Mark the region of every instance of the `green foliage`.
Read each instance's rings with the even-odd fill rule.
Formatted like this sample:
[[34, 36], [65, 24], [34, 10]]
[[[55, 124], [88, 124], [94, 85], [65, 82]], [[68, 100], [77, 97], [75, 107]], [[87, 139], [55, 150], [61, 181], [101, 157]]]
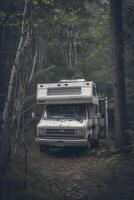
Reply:
[[[32, 89], [28, 90], [26, 95], [31, 96], [35, 92], [36, 84], [39, 82], [54, 82], [64, 78], [83, 78], [95, 81], [101, 93], [109, 97], [110, 110], [113, 108], [112, 81], [111, 55], [112, 47], [110, 21], [109, 5], [98, 4], [94, 1], [80, 0], [76, 1], [66, 0], [58, 1], [60, 0], [30, 0], [28, 7], [28, 12], [26, 17], [27, 23], [30, 27], [31, 33], [30, 31], [31, 42], [28, 50], [21, 59], [20, 66], [18, 70], [18, 77], [24, 89], [25, 84], [28, 79], [32, 69], [34, 56], [36, 48], [38, 52], [34, 71], [31, 84]], [[4, 37], [1, 33], [1, 38], [5, 37], [3, 41], [7, 41], [5, 58], [5, 62], [10, 66], [14, 63], [14, 59], [20, 36], [21, 23], [22, 19], [22, 13], [24, 6], [24, 1], [20, 2], [15, 0], [8, 3], [2, 4], [2, 8], [0, 14], [1, 23], [3, 23], [6, 17], [9, 15], [4, 25]], [[134, 72], [133, 67], [134, 62], [133, 55], [133, 32], [134, 34], [133, 22], [134, 18], [133, 13], [133, 1], [127, 0], [124, 4], [124, 11], [125, 46], [126, 74], [126, 78], [129, 107], [129, 112], [133, 117], [133, 108], [134, 92], [133, 76]], [[14, 30], [14, 39], [12, 34]], [[11, 55], [8, 54], [12, 51]]]

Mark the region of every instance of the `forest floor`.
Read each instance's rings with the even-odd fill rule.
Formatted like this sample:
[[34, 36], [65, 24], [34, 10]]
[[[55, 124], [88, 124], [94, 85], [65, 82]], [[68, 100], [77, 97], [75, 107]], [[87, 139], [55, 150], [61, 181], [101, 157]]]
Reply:
[[47, 152], [41, 153], [38, 147], [33, 141], [29, 147], [28, 160], [28, 172], [25, 176], [24, 169], [24, 156], [22, 152], [18, 151], [15, 160], [11, 165], [6, 176], [8, 181], [8, 189], [4, 193], [7, 195], [2, 194], [4, 200], [64, 200], [64, 199], [69, 200], [134, 200], [134, 169], [133, 171], [134, 164], [134, 154], [133, 152], [121, 155], [117, 153], [112, 139], [107, 140], [101, 140], [98, 148], [94, 149], [90, 152], [79, 149], [51, 149]]

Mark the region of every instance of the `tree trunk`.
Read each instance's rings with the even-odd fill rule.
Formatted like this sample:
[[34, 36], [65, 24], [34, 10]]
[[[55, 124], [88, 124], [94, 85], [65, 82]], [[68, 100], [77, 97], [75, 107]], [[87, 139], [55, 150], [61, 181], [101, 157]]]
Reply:
[[77, 65], [77, 42], [74, 42], [74, 64]]
[[70, 40], [69, 47], [69, 66], [72, 70], [73, 67], [72, 62], [72, 44]]
[[123, 30], [123, 26], [122, 7], [122, 0], [110, 0], [111, 19], [112, 25], [112, 29], [113, 49], [113, 90], [114, 94], [115, 112], [115, 131], [117, 144], [120, 149], [122, 149], [127, 143], [127, 139], [125, 133], [125, 131], [127, 127], [127, 117], [126, 98], [125, 82], [124, 63], [124, 47]]
[[9, 84], [8, 89], [7, 98], [5, 104], [3, 115], [2, 130], [1, 146], [0, 159], [0, 172], [1, 174], [5, 173], [5, 172], [7, 168], [10, 152], [11, 147], [10, 140], [10, 132], [8, 127], [9, 125], [9, 112], [12, 99], [13, 91], [14, 87], [13, 87], [16, 75], [17, 68], [19, 64], [19, 60], [22, 50], [23, 49], [25, 44], [24, 40], [25, 34], [25, 20], [27, 8], [28, 2], [28, 0], [25, 0], [25, 4], [24, 9], [22, 22], [21, 31], [21, 35], [19, 45], [17, 50], [15, 59], [15, 63], [12, 68]]
[[36, 47], [35, 53], [33, 61], [33, 65], [31, 71], [28, 82], [28, 86], [30, 84], [34, 75], [34, 74], [36, 63], [38, 52], [38, 48]]

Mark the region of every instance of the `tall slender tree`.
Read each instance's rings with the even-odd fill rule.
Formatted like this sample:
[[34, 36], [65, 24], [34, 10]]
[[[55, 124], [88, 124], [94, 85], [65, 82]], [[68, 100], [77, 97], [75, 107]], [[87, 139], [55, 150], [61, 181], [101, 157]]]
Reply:
[[115, 110], [115, 129], [117, 144], [120, 149], [122, 149], [127, 143], [126, 134], [125, 136], [125, 131], [127, 127], [127, 117], [126, 98], [125, 81], [124, 62], [124, 47], [123, 28], [123, 11], [122, 9], [123, 5], [122, 0], [110, 0], [111, 19], [112, 29], [113, 49], [113, 90], [114, 94]]
[[17, 73], [17, 69], [19, 66], [19, 60], [22, 54], [28, 43], [29, 37], [29, 32], [28, 30], [25, 34], [25, 21], [27, 10], [28, 4], [28, 0], [25, 0], [22, 23], [21, 30], [21, 34], [19, 43], [18, 48], [16, 54], [15, 61], [11, 71], [10, 79], [8, 87], [7, 98], [5, 102], [4, 110], [3, 112], [2, 131], [1, 143], [0, 162], [0, 173], [3, 174], [6, 170], [8, 164], [11, 147], [10, 140], [11, 136], [11, 132], [9, 130], [9, 120], [10, 116], [9, 113], [12, 100], [12, 98], [14, 87], [14, 83]]

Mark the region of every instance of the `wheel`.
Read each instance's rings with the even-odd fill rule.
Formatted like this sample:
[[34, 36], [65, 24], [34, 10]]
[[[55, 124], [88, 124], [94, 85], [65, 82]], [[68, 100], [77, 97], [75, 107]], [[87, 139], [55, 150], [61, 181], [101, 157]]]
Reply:
[[86, 148], [89, 152], [92, 148], [92, 147], [90, 138], [89, 136], [87, 146]]
[[41, 145], [40, 145], [39, 149], [40, 147], [40, 152], [44, 152], [44, 147], [45, 146]]
[[49, 150], [49, 146], [46, 146], [40, 145], [40, 152], [48, 151]]
[[95, 148], [98, 147], [99, 141], [98, 139], [93, 138], [90, 140], [91, 146], [91, 148]]

